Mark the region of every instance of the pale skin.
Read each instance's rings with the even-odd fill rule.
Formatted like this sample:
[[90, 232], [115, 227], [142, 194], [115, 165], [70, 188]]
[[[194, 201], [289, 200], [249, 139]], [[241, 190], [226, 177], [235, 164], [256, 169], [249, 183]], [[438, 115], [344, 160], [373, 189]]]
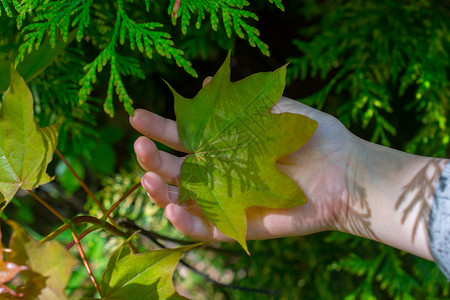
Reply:
[[[281, 113], [288, 112], [304, 115], [317, 121], [319, 125], [311, 140], [301, 148], [277, 162], [277, 167], [293, 179], [306, 195], [308, 201], [303, 206], [286, 209], [272, 209], [257, 207], [249, 208], [246, 212], [248, 224], [247, 229], [247, 240], [306, 235], [322, 231], [337, 230], [375, 240], [433, 261], [429, 247], [427, 227], [429, 208], [433, 200], [433, 190], [436, 185], [440, 171], [446, 165], [447, 159], [436, 159], [413, 155], [367, 142], [352, 134], [334, 117], [293, 100], [283, 97], [272, 108], [272, 113]], [[159, 141], [176, 150], [189, 153], [180, 142], [175, 121], [167, 119], [145, 110], [137, 109], [130, 121], [133, 127], [144, 135], [135, 141], [135, 150], [140, 164], [147, 172], [142, 179], [142, 184], [152, 201], [165, 210], [165, 215], [179, 232], [198, 240], [207, 241], [232, 241], [204, 218], [195, 200], [178, 205], [178, 185], [181, 168], [184, 157], [177, 157], [157, 149], [153, 140]], [[411, 182], [427, 182], [422, 186]], [[205, 78], [204, 85], [208, 83], [211, 78]]]

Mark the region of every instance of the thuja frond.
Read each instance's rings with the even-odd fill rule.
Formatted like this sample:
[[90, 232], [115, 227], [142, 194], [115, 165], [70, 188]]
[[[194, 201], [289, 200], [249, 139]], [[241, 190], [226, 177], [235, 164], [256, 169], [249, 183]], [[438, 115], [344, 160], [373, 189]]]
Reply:
[[197, 77], [197, 73], [192, 67], [191, 63], [183, 57], [183, 51], [173, 47], [174, 43], [171, 39], [170, 34], [160, 31], [155, 30], [156, 28], [160, 28], [164, 26], [163, 24], [155, 22], [141, 23], [142, 24], [137, 23], [128, 16], [123, 8], [119, 7], [118, 14], [120, 14], [121, 27], [120, 28], [120, 43], [123, 45], [128, 37], [132, 51], [137, 47], [137, 49], [151, 59], [153, 56], [153, 49], [155, 49], [159, 55], [166, 57], [169, 59], [173, 58], [179, 67], [182, 67], [186, 72], [195, 77]]
[[[45, 38], [49, 37], [52, 48], [58, 39], [68, 40], [69, 32], [76, 34], [76, 40], [88, 47], [98, 51], [84, 67], [85, 73], [79, 82], [79, 102], [84, 103], [93, 90], [98, 74], [108, 67], [108, 85], [104, 108], [109, 115], [113, 116], [113, 99], [116, 94], [129, 114], [133, 113], [132, 100], [125, 87], [123, 76], [136, 76], [143, 79], [144, 75], [135, 54], [151, 59], [157, 54], [173, 62], [195, 78], [197, 74], [183, 50], [176, 47], [163, 18], [154, 15], [166, 10], [155, 0], [146, 0], [141, 4], [128, 0], [108, 1], [78, 0], [57, 1], [53, 0], [0, 0], [0, 12], [4, 12], [9, 16], [16, 17], [16, 25], [21, 31], [22, 36], [17, 39], [20, 43], [15, 62], [17, 67], [27, 53], [40, 48]], [[257, 15], [248, 10], [249, 2], [245, 0], [222, 0], [218, 1], [206, 0], [195, 1], [191, 0], [172, 0], [168, 6], [169, 14], [174, 22], [180, 17], [182, 30], [186, 34], [192, 14], [197, 14], [197, 29], [209, 14], [212, 28], [217, 32], [219, 23], [223, 23], [223, 30], [215, 35], [229, 40], [233, 34], [248, 41], [252, 46], [257, 47], [265, 54], [269, 54], [267, 45], [260, 40], [258, 30], [247, 21], [258, 20]], [[279, 8], [284, 9], [280, 0], [268, 0]], [[139, 5], [147, 11], [136, 13]]]
[[426, 145], [433, 139], [437, 131], [441, 132], [438, 139], [446, 141], [440, 148], [444, 150], [450, 139], [446, 116], [449, 112], [448, 102], [450, 58], [447, 50], [450, 45], [448, 19], [448, 12], [443, 9], [434, 9], [428, 0], [416, 5], [408, 5], [400, 2], [384, 1], [366, 1], [356, 5], [328, 0], [323, 6], [309, 0], [309, 11], [317, 13], [317, 17], [322, 17], [321, 25], [304, 31], [308, 33], [308, 37], [295, 43], [304, 56], [291, 59], [288, 79], [304, 78], [308, 75], [329, 81], [322, 90], [306, 99], [307, 103], [321, 107], [330, 93], [341, 94], [345, 99], [340, 105], [339, 118], [347, 125], [355, 121], [366, 127], [370, 124], [373, 141], [389, 145], [389, 135], [396, 134], [389, 117], [393, 111], [391, 103], [405, 96], [405, 90], [415, 90], [416, 99], [410, 99], [410, 109], [416, 109], [423, 124], [419, 134], [408, 146], [408, 150], [415, 151], [420, 144]]
[[60, 32], [64, 41], [67, 41], [69, 34], [69, 30], [71, 26], [77, 28], [77, 40], [80, 41], [83, 35], [84, 29], [88, 27], [90, 21], [89, 10], [92, 4], [93, 0], [74, 0], [65, 2], [55, 1], [47, 1], [37, 7], [38, 1], [28, 1], [23, 4], [25, 7], [20, 8], [20, 14], [17, 19], [18, 27], [21, 28], [23, 19], [27, 12], [24, 8], [28, 7], [28, 11], [34, 11], [35, 15], [32, 23], [25, 26], [22, 31], [24, 35], [24, 40], [19, 48], [19, 52], [16, 58], [16, 65], [23, 60], [25, 53], [30, 53], [34, 48], [38, 49], [45, 35], [49, 35], [52, 47], [55, 47], [57, 32]]
[[191, 63], [183, 57], [183, 51], [174, 47], [170, 34], [155, 29], [163, 27], [160, 23], [154, 22], [138, 23], [129, 17], [125, 10], [124, 1], [117, 1], [118, 5], [115, 24], [109, 43], [103, 51], [90, 63], [85, 68], [86, 73], [80, 82], [81, 87], [79, 95], [80, 101], [83, 103], [91, 92], [97, 79], [97, 73], [100, 73], [107, 64], [110, 63], [110, 75], [108, 83], [107, 94], [104, 106], [105, 112], [112, 116], [114, 115], [113, 97], [116, 93], [120, 101], [123, 102], [125, 109], [129, 114], [133, 114], [133, 102], [126, 89], [122, 80], [121, 75], [136, 75], [143, 76], [142, 71], [138, 68], [132, 68], [125, 66], [126, 60], [118, 54], [116, 48], [120, 45], [124, 45], [128, 39], [131, 50], [137, 49], [139, 52], [151, 59], [155, 50], [160, 55], [169, 59], [173, 59], [179, 67], [181, 67], [188, 73], [195, 77], [199, 76], [192, 67]]
[[[32, 88], [36, 104], [36, 116], [41, 126], [45, 126], [55, 123], [63, 118], [59, 131], [59, 141], [58, 148], [65, 151], [67, 153], [80, 154], [85, 157], [89, 157], [96, 145], [95, 141], [98, 136], [96, 125], [95, 116], [99, 111], [98, 100], [90, 98], [84, 105], [80, 105], [78, 98], [78, 82], [83, 75], [83, 68], [84, 64], [83, 53], [80, 49], [70, 47], [65, 50], [63, 54], [58, 56], [50, 66], [33, 81]], [[64, 67], [71, 69], [68, 73]]]
[[274, 3], [278, 9], [279, 9], [284, 12], [285, 10], [284, 6], [283, 5], [281, 0], [269, 0], [270, 3]]
[[13, 17], [13, 14], [11, 8], [12, 5], [11, 0], [0, 0], [0, 16], [2, 16], [2, 10], [4, 10], [4, 11], [8, 17]]
[[[259, 48], [262, 53], [266, 55], [270, 54], [267, 44], [261, 41], [259, 31], [253, 26], [248, 24], [246, 20], [251, 19], [258, 21], [257, 15], [245, 9], [249, 5], [249, 1], [243, 0], [172, 0], [169, 8], [169, 12], [172, 16], [172, 20], [175, 25], [177, 19], [180, 19], [182, 33], [186, 34], [194, 14], [198, 14], [195, 22], [197, 30], [206, 18], [207, 13], [210, 18], [210, 22], [213, 30], [217, 31], [221, 18], [228, 37], [231, 37], [233, 32], [241, 39], [248, 39], [250, 46]], [[285, 10], [280, 0], [270, 0], [271, 3], [275, 3], [278, 8]]]

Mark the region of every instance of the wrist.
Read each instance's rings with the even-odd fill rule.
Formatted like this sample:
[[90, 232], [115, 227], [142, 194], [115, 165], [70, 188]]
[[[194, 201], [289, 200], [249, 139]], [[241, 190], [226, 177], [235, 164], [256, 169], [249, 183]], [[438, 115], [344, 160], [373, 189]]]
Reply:
[[409, 252], [428, 259], [433, 259], [429, 248], [427, 227], [429, 212], [433, 198], [434, 189], [447, 159], [429, 158], [410, 154], [367, 142], [359, 139], [355, 157], [347, 175], [348, 189], [347, 212], [344, 224], [343, 230], [352, 234], [375, 240]]

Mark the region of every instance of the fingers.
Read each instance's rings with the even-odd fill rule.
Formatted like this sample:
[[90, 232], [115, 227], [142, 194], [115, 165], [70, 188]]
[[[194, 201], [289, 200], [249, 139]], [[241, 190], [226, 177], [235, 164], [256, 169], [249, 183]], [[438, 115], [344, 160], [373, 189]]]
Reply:
[[168, 204], [173, 203], [178, 203], [179, 190], [178, 187], [173, 186], [169, 185], [164, 181], [162, 177], [155, 173], [149, 172], [143, 176], [141, 181], [143, 186], [147, 192], [152, 201], [157, 205], [163, 208], [165, 208]]
[[142, 179], [142, 184], [152, 201], [157, 205], [165, 209], [165, 215], [178, 231], [194, 239], [208, 241], [212, 240], [221, 241], [230, 241], [231, 239], [224, 235], [219, 231], [208, 221], [204, 218], [199, 206], [192, 202], [184, 202], [181, 206], [177, 205], [179, 198], [179, 191], [178, 187], [168, 185], [161, 176], [152, 172], [147, 172]]
[[133, 127], [138, 131], [150, 138], [158, 141], [176, 150], [183, 152], [188, 152], [181, 143], [178, 134], [177, 126], [175, 121], [165, 118], [146, 110], [140, 109], [136, 109], [134, 115], [135, 116], [130, 117], [130, 122]]
[[205, 78], [202, 84], [202, 87], [206, 86], [209, 82], [212, 82], [210, 81], [214, 78], [210, 76], [209, 76]]
[[[184, 202], [180, 205], [177, 204], [179, 200], [179, 191], [178, 187], [169, 185], [166, 182], [173, 184], [178, 184], [182, 163], [185, 158], [179, 158], [157, 149], [155, 144], [149, 139], [145, 137], [139, 137], [135, 143], [135, 149], [140, 165], [149, 172], [144, 175], [142, 179], [142, 184], [152, 201], [157, 205], [165, 209], [165, 215], [178, 231], [197, 240], [203, 240], [230, 241], [231, 239], [223, 234], [208, 221], [203, 215], [199, 206], [193, 201], [188, 201]], [[180, 142], [175, 121], [167, 119], [145, 110], [137, 109], [134, 116], [130, 118], [130, 122], [135, 129], [150, 138], [161, 142], [176, 150], [184, 152], [188, 152]], [[213, 77], [206, 77], [202, 85], [204, 86], [209, 83]]]
[[137, 155], [138, 161], [141, 166], [144, 170], [154, 172], [158, 174], [167, 182], [171, 184], [178, 184], [180, 174], [181, 170], [181, 166], [184, 158], [175, 156], [170, 154], [163, 151], [158, 150], [154, 142], [148, 138], [144, 137], [139, 137], [135, 142], [134, 147]]
[[231, 241], [231, 239], [223, 234], [208, 221], [205, 218], [191, 214], [187, 209], [177, 205], [173, 204], [166, 205], [165, 215], [178, 231], [183, 234], [188, 236], [194, 239], [205, 241]]
[[[165, 118], [146, 110], [142, 109], [135, 109], [134, 116], [130, 117], [130, 122], [133, 127], [138, 131], [150, 138], [158, 141], [176, 150], [183, 152], [188, 152], [182, 144], [179, 138], [177, 126], [175, 121]], [[209, 76], [204, 79], [202, 86], [204, 87], [211, 81], [213, 77]]]

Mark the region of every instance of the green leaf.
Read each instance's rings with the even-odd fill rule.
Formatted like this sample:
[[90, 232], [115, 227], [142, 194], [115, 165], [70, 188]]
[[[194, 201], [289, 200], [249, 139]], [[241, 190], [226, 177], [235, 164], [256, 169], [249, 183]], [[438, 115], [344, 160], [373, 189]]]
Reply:
[[176, 292], [173, 286], [172, 279], [173, 273], [183, 253], [199, 245], [198, 244], [170, 249], [164, 249], [151, 251], [144, 253], [136, 254], [132, 254], [126, 241], [122, 246], [113, 253], [103, 275], [101, 285], [102, 299], [125, 299], [130, 300], [153, 299], [185, 299]]
[[4, 96], [3, 103], [0, 110], [0, 201], [6, 201], [0, 210], [0, 213], [13, 197], [19, 188], [28, 189], [33, 189], [52, 180], [46, 173], [46, 169], [48, 164], [51, 160], [57, 144], [57, 138], [59, 123], [45, 128], [41, 128], [34, 119], [33, 104], [33, 98], [29, 89], [20, 75], [12, 69], [10, 86]]
[[304, 204], [306, 199], [303, 193], [292, 179], [277, 169], [274, 163], [280, 158], [299, 149], [311, 138], [317, 126], [316, 122], [304, 116], [290, 113], [276, 114], [270, 113], [270, 109], [282, 96], [285, 84], [286, 65], [273, 72], [257, 73], [237, 82], [230, 82], [230, 54], [213, 79], [192, 99], [186, 99], [173, 90], [179, 135], [182, 143], [191, 153], [184, 161], [181, 171], [180, 202], [192, 199], [197, 201], [206, 217], [223, 233], [239, 242], [248, 253], [246, 242], [246, 229], [247, 225], [245, 211], [248, 207], [257, 206], [273, 208], [289, 208]]
[[[66, 42], [58, 35], [57, 41], [55, 47], [52, 47], [50, 41], [50, 37], [47, 37], [39, 48], [40, 49], [34, 50], [28, 54], [24, 54], [23, 59], [17, 66], [17, 71], [19, 72], [26, 82], [30, 81], [42, 72], [64, 48], [72, 41], [75, 36], [75, 32], [71, 32]], [[10, 76], [4, 76], [4, 74], [8, 74], [10, 67], [15, 61], [12, 59], [2, 59], [0, 62], [0, 93], [4, 92], [8, 88]]]
[[72, 270], [77, 263], [76, 259], [66, 251], [62, 245], [55, 241], [40, 243], [31, 238], [19, 224], [11, 220], [6, 222], [13, 228], [13, 234], [10, 240], [11, 253], [6, 253], [7, 260], [19, 265], [24, 265], [29, 267], [32, 272], [24, 271], [22, 272], [27, 275], [28, 279], [27, 283], [21, 291], [25, 295], [24, 299], [37, 299], [41, 300], [66, 299], [65, 288], [72, 273]]

